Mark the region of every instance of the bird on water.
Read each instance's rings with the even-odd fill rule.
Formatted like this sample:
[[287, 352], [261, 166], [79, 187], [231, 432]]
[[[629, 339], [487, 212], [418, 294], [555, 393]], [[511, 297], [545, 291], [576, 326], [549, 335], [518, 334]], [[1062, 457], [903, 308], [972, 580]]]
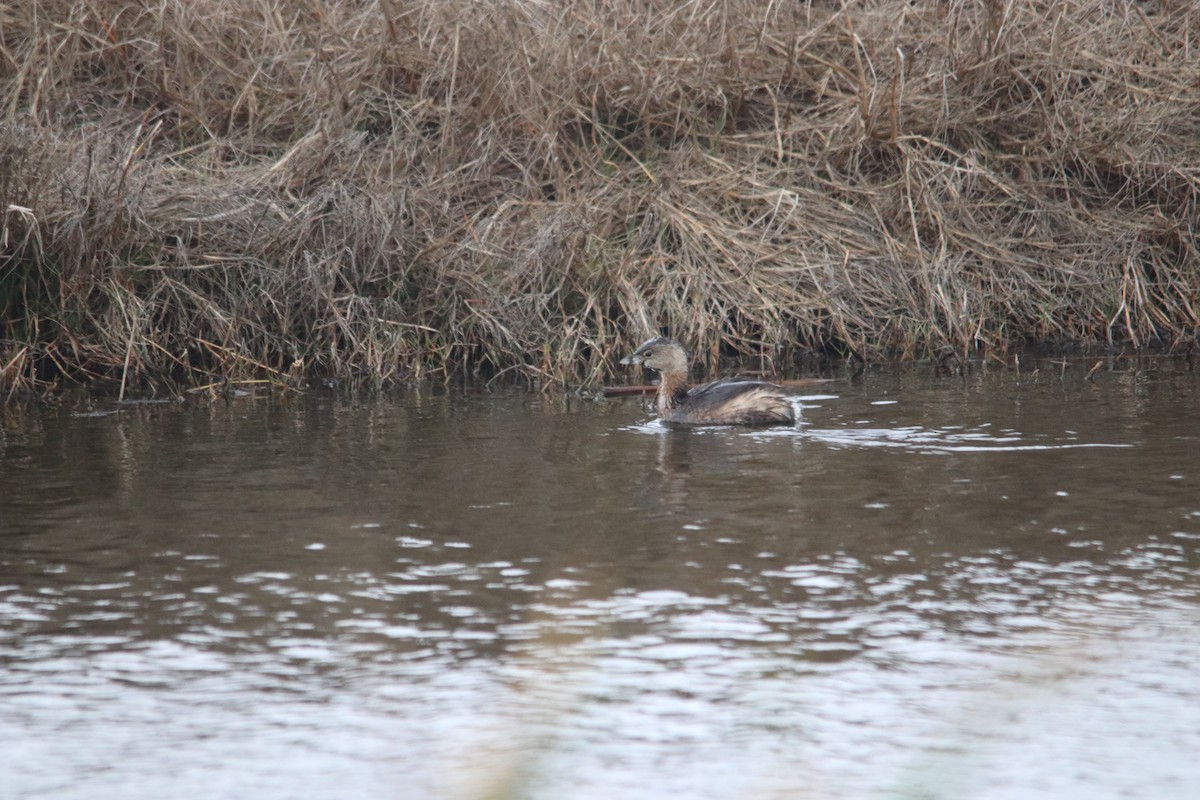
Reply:
[[688, 389], [688, 354], [680, 343], [668, 337], [657, 337], [647, 341], [619, 363], [623, 365], [638, 365], [661, 372], [661, 379], [656, 400], [659, 417], [665, 422], [706, 425], [773, 425], [792, 424], [797, 420], [794, 406], [782, 387], [769, 382], [749, 379], [723, 378]]

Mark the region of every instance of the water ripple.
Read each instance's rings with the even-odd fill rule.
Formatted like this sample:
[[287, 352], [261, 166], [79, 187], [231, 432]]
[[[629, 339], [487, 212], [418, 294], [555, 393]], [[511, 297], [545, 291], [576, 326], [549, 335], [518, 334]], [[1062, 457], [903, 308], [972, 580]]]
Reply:
[[1095, 448], [1129, 448], [1135, 445], [1124, 443], [1080, 442], [1073, 437], [1058, 441], [1032, 442], [1016, 432], [993, 434], [978, 430], [966, 431], [955, 429], [933, 429], [916, 426], [893, 428], [874, 427], [829, 429], [809, 428], [804, 430], [805, 437], [837, 447], [898, 448], [914, 452], [939, 453], [1000, 452], [1044, 451]]

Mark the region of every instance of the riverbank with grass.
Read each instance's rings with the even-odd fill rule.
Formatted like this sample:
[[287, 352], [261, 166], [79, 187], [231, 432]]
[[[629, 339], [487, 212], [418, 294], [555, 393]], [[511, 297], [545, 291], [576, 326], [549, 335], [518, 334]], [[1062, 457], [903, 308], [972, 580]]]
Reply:
[[784, 366], [798, 353], [913, 358], [940, 352], [991, 359], [1029, 341], [1190, 350], [1200, 326], [1200, 80], [1200, 7], [1183, 0], [723, 2], [381, 0], [296, 4], [267, 0], [180, 0], [126, 4], [42, 0], [0, 8], [0, 389], [4, 394], [99, 378], [150, 393], [234, 380], [388, 382], [474, 371], [572, 383], [599, 382], [638, 340], [664, 329], [694, 348], [701, 363], [736, 354]]

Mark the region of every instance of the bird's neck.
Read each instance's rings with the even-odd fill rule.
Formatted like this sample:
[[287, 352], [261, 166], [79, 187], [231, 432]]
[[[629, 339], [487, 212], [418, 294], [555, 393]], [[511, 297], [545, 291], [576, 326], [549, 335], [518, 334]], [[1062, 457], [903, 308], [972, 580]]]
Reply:
[[687, 374], [686, 370], [663, 371], [657, 397], [657, 403], [660, 415], [679, 406], [682, 400], [687, 393], [688, 387]]

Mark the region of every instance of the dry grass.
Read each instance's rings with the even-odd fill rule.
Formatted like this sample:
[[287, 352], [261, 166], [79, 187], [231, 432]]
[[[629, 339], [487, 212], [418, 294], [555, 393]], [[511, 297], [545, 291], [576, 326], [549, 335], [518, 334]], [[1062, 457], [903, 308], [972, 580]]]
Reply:
[[377, 382], [464, 369], [511, 370], [552, 380], [591, 381], [607, 373], [622, 349], [666, 326], [712, 362], [722, 351], [779, 358], [802, 346], [856, 354], [1002, 351], [1016, 341], [1117, 341], [1135, 346], [1193, 344], [1200, 324], [1197, 212], [1200, 185], [1200, 8], [1190, 0], [857, 0], [812, 2], [353, 0], [202, 0], [120, 3], [37, 0], [0, 7], [0, 390], [62, 377], [113, 377], [126, 386], [258, 377], [328, 376]]

